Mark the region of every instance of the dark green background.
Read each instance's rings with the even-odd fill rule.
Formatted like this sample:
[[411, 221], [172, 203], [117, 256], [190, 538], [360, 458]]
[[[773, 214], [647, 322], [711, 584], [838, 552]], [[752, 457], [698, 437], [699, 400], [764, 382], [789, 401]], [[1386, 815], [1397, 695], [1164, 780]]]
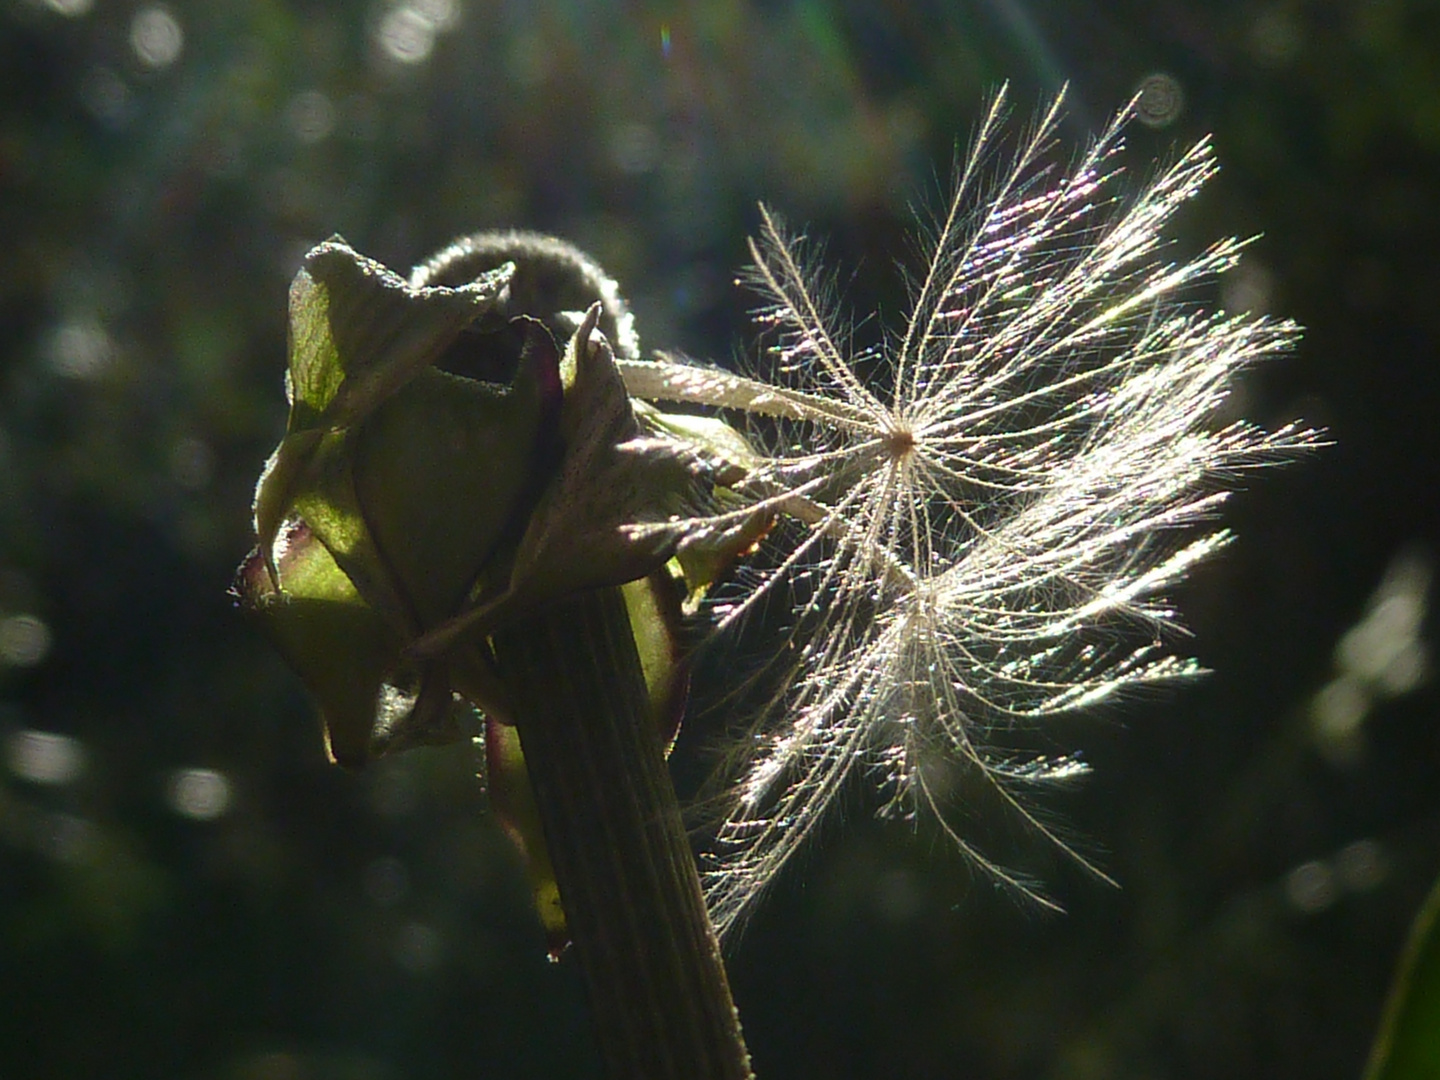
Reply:
[[[1131, 172], [1211, 131], [1225, 170], [1173, 230], [1183, 251], [1223, 234], [1264, 234], [1247, 258], [1244, 295], [1308, 327], [1302, 348], [1244, 381], [1246, 416], [1326, 424], [1336, 444], [1302, 466], [1252, 476], [1225, 514], [1240, 540], [1178, 599], [1211, 679], [1056, 727], [1057, 745], [1083, 747], [1098, 775], [1052, 804], [1123, 889], [1104, 888], [1027, 843], [1012, 858], [1048, 880], [1070, 914], [1044, 917], [995, 892], [924, 826], [874, 824], [861, 797], [787, 875], [732, 950], [731, 977], [761, 1078], [985, 1078], [1356, 1077], [1407, 925], [1440, 864], [1440, 736], [1433, 688], [1377, 703], [1347, 764], [1316, 753], [1307, 704], [1333, 675], [1333, 650], [1399, 552], [1431, 552], [1440, 508], [1440, 6], [1419, 0], [1099, 3], [1053, 0], [582, 3], [464, 0], [423, 63], [398, 65], [379, 46], [385, 27], [425, 28], [390, 3], [185, 0], [167, 8], [184, 41], [172, 63], [147, 67], [131, 43], [140, 2], [2, 0], [0, 41], [0, 615], [34, 614], [50, 629], [43, 661], [0, 668], [0, 732], [10, 763], [30, 730], [78, 739], [85, 766], [69, 783], [41, 784], [0, 768], [0, 1077], [290, 1079], [592, 1076], [596, 1067], [576, 971], [548, 965], [517, 863], [486, 813], [468, 749], [419, 752], [354, 776], [329, 767], [300, 686], [226, 598], [231, 570], [248, 548], [250, 488], [282, 425], [286, 286], [307, 246], [334, 233], [402, 269], [464, 230], [514, 225], [556, 232], [593, 251], [633, 296], [643, 342], [722, 361], [749, 350], [748, 299], [731, 285], [761, 199], [824, 237], [855, 312], [899, 319], [905, 294], [891, 262], [914, 251], [912, 204], [931, 205], [989, 90], [1009, 78], [1021, 117], [1070, 79], [1069, 137], [1079, 143], [1156, 71], [1179, 81], [1186, 108], [1168, 127], [1132, 131]], [[1294, 870], [1363, 840], [1378, 860], [1363, 888], [1336, 886], [1328, 904], [1297, 905]], [[174, 813], [166, 796], [175, 769], [219, 769], [232, 785], [228, 812], [204, 822]], [[744, 643], [715, 649], [697, 694], [757, 657]], [[694, 746], [720, 721], [693, 721]]]

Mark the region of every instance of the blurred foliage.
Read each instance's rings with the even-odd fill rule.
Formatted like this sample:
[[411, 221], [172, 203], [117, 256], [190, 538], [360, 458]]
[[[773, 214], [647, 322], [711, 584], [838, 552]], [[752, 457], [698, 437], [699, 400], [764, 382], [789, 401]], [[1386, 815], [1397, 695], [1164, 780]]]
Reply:
[[1406, 947], [1400, 971], [1382, 1023], [1380, 1035], [1365, 1074], [1367, 1080], [1424, 1080], [1435, 1075], [1440, 1066], [1440, 917], [1440, 884], [1436, 885], [1421, 911]]
[[[171, 0], [0, 0], [0, 847], [0, 1073], [7, 1077], [339, 1078], [593, 1075], [594, 1059], [575, 970], [547, 964], [521, 870], [486, 810], [467, 749], [419, 750], [353, 775], [330, 767], [302, 689], [224, 594], [249, 540], [252, 479], [284, 428], [285, 292], [305, 250], [335, 232], [392, 267], [412, 265], [459, 233], [512, 225], [558, 233], [594, 254], [631, 294], [643, 343], [723, 361], [747, 348], [746, 297], [731, 286], [759, 198], [828, 238], [854, 308], [892, 321], [906, 300], [882, 268], [913, 249], [913, 205], [930, 205], [989, 88], [1008, 77], [1024, 102], [1072, 81], [1070, 132], [1079, 141], [1157, 71], [1184, 95], [1131, 134], [1134, 170], [1211, 130], [1226, 172], [1184, 215], [1176, 242], [1187, 250], [1223, 234], [1265, 233], [1217, 293], [1223, 303], [1297, 317], [1309, 330], [1298, 356], [1255, 375], [1235, 408], [1268, 423], [1299, 417], [1328, 425], [1337, 445], [1303, 467], [1263, 477], [1226, 511], [1241, 540], [1180, 597], [1209, 681], [1072, 725], [1056, 742], [1085, 746], [1097, 779], [1055, 807], [1124, 889], [1104, 890], [1017, 837], [1014, 860], [1050, 880], [1071, 914], [1043, 919], [990, 892], [926, 828], [869, 822], [863, 800], [785, 881], [733, 949], [732, 980], [761, 1077], [1357, 1077], [1407, 928], [1440, 864], [1440, 729], [1425, 657], [1428, 574], [1440, 527], [1440, 12], [1421, 0], [966, 0], [648, 0], [612, 5], [560, 0]], [[687, 725], [674, 765], [687, 785], [727, 717], [702, 711]], [[713, 649], [694, 689], [701, 702], [756, 658], [741, 641]]]

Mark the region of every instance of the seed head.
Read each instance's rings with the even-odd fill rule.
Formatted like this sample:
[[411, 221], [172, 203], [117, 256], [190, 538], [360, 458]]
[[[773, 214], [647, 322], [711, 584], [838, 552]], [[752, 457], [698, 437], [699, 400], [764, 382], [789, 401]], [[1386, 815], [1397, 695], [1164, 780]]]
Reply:
[[1006, 155], [1002, 89], [975, 133], [947, 209], [935, 226], [905, 326], [878, 350], [853, 352], [804, 249], [763, 206], [749, 279], [764, 300], [755, 317], [774, 337], [766, 379], [749, 379], [668, 359], [625, 366], [626, 383], [636, 397], [703, 402], [774, 419], [769, 453], [748, 464], [745, 509], [692, 523], [697, 530], [718, 528], [761, 507], [789, 518], [775, 562], [715, 609], [724, 627], [777, 598], [793, 599], [783, 678], [727, 773], [728, 809], [705, 884], [721, 931], [734, 926], [857, 771], [876, 773], [893, 795], [891, 808], [931, 811], [961, 850], [994, 879], [1047, 903], [1032, 883], [992, 860], [964, 835], [946, 798], [956, 764], [982, 779], [1028, 826], [1071, 851], [1028, 803], [1027, 788], [1084, 771], [1074, 757], [1022, 757], [1001, 747], [1006, 732], [1097, 703], [1129, 688], [1193, 676], [1199, 667], [1166, 654], [1164, 640], [1178, 629], [1163, 592], [1231, 538], [1224, 529], [1194, 534], [1193, 526], [1213, 520], [1239, 469], [1281, 461], [1318, 444], [1318, 433], [1292, 424], [1273, 432], [1216, 416], [1238, 374], [1255, 361], [1290, 348], [1299, 328], [1289, 321], [1203, 310], [1186, 298], [1191, 287], [1235, 266], [1244, 243], [1224, 239], [1189, 261], [1165, 261], [1162, 228], [1217, 170], [1210, 141], [1200, 141], [1131, 196], [1120, 193], [1122, 131], [1134, 108], [1124, 109], [1066, 173], [1049, 163], [1062, 106], [1058, 96]]

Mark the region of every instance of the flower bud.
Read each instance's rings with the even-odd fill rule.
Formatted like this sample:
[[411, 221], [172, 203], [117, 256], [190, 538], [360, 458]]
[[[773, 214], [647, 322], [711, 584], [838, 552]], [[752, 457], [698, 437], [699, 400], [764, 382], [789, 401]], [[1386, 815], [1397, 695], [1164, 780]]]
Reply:
[[[260, 478], [254, 503], [257, 547], [240, 567], [235, 589], [317, 700], [331, 760], [350, 766], [417, 744], [451, 742], [477, 733], [476, 707], [485, 715], [494, 808], [525, 855], [552, 947], [564, 941], [564, 927], [515, 732], [488, 642], [493, 631], [566, 595], [603, 586], [623, 586], [655, 714], [668, 746], [678, 725], [686, 684], [676, 633], [684, 592], [704, 588], [756, 530], [686, 536], [686, 523], [713, 510], [716, 482], [734, 482], [735, 442], [694, 436], [719, 421], [665, 419], [647, 406], [643, 432], [602, 326], [634, 357], [634, 331], [615, 286], [585, 256], [559, 241], [527, 234], [496, 234], [455, 244], [406, 281], [334, 238], [310, 251], [291, 289], [287, 430]], [[562, 353], [554, 335], [570, 332]]]

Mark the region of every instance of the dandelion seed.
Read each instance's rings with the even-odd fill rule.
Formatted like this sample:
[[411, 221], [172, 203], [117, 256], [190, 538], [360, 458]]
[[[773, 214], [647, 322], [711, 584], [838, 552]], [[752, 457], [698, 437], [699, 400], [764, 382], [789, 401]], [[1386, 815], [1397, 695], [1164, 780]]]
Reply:
[[[1162, 593], [1230, 540], [1224, 529], [1187, 539], [1186, 529], [1213, 518], [1237, 469], [1276, 462], [1318, 444], [1318, 433], [1292, 425], [1270, 433], [1242, 421], [1216, 427], [1214, 416], [1239, 371], [1292, 345], [1299, 330], [1292, 322], [1200, 310], [1184, 300], [1188, 288], [1236, 265], [1243, 243], [1224, 239], [1188, 262], [1165, 262], [1161, 230], [1217, 169], [1209, 140], [1199, 142], [1127, 200], [1118, 191], [1121, 136], [1132, 102], [1064, 175], [1049, 163], [1062, 106], [1058, 96], [1007, 158], [1000, 138], [1007, 109], [1003, 89], [978, 128], [946, 213], [936, 225], [909, 319], [879, 355], [853, 354], [800, 243], [764, 207], [749, 280], [765, 299], [756, 319], [775, 334], [773, 381], [750, 379], [666, 359], [623, 366], [632, 395], [653, 400], [699, 402], [770, 418], [782, 429], [741, 486], [752, 499], [729, 519], [762, 507], [793, 519], [789, 545], [743, 596], [716, 610], [723, 627], [788, 591], [807, 599], [792, 621], [789, 670], [730, 776], [730, 807], [705, 884], [721, 932], [735, 925], [857, 771], [875, 772], [894, 794], [890, 809], [931, 812], [959, 849], [998, 881], [1049, 904], [1033, 884], [988, 858], [958, 827], [938, 762], [956, 763], [983, 778], [1027, 825], [1080, 859], [1029, 804], [1025, 788], [1082, 773], [1076, 759], [1016, 759], [990, 744], [999, 732], [1098, 703], [1128, 688], [1193, 676], [1197, 665], [1165, 654], [1164, 638], [1178, 630]], [[693, 522], [697, 529], [720, 527], [723, 516]]]

